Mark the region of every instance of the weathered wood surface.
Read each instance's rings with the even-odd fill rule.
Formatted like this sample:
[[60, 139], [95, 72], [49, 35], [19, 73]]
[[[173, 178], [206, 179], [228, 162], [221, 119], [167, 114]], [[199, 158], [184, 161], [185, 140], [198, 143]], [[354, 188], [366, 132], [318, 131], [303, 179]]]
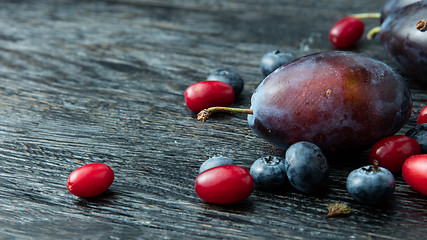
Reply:
[[[384, 1], [254, 0], [150, 0], [84, 1], [60, 0], [20, 1], [0, 1], [0, 239], [24, 238], [45, 239], [83, 238], [88, 239], [208, 239], [420, 239], [427, 235], [427, 199], [414, 191], [398, 175], [395, 197], [384, 207], [369, 207], [355, 203], [345, 191], [345, 179], [350, 171], [367, 163], [366, 153], [332, 161], [330, 192], [324, 197], [306, 196], [292, 190], [275, 193], [256, 191], [249, 199], [232, 206], [217, 206], [204, 203], [196, 196], [193, 187], [199, 164], [213, 155], [224, 155], [234, 158], [238, 164], [248, 168], [255, 159], [270, 154], [283, 154], [258, 137], [248, 128], [245, 116], [219, 115], [206, 123], [198, 122], [185, 106], [182, 92], [192, 83], [203, 80], [211, 71], [221, 68], [234, 68], [245, 80], [245, 87], [235, 106], [249, 106], [251, 93], [262, 79], [258, 64], [264, 52], [280, 48], [299, 56], [331, 49], [326, 33], [336, 20], [350, 13], [378, 11]], [[65, 185], [69, 174], [78, 167], [91, 162], [102, 162], [111, 166], [117, 177], [107, 193], [95, 199], [80, 199], [70, 194]], [[377, 39], [369, 42], [364, 40], [353, 49], [393, 65]], [[401, 132], [415, 125], [415, 115], [426, 102], [426, 88], [410, 80], [414, 101], [414, 115]], [[355, 213], [345, 218], [324, 218], [328, 203], [337, 201], [348, 203]], [[368, 21], [368, 28], [377, 25], [377, 20]]]

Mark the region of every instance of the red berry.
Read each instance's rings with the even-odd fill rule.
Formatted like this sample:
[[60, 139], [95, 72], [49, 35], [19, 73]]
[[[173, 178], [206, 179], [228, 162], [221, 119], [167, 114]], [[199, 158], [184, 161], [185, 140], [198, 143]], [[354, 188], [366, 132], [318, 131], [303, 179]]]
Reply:
[[222, 165], [207, 170], [198, 175], [195, 181], [195, 190], [198, 196], [203, 200], [210, 203], [219, 204], [232, 204], [243, 200], [249, 197], [253, 190], [253, 180], [248, 170], [240, 166], [232, 165]]
[[417, 120], [417, 124], [427, 123], [427, 106], [424, 106], [421, 110], [418, 116]]
[[402, 175], [405, 181], [414, 189], [427, 197], [427, 154], [421, 154], [419, 155], [415, 155], [408, 158], [404, 163], [402, 167]]
[[357, 43], [362, 36], [364, 31], [364, 25], [363, 21], [358, 18], [352, 16], [348, 16], [343, 18], [333, 25], [329, 32], [329, 39], [332, 44], [333, 45], [338, 48], [344, 48], [349, 47]]
[[404, 161], [409, 157], [420, 153], [420, 146], [416, 140], [408, 136], [400, 135], [395, 135], [388, 137], [384, 138], [379, 141], [371, 148], [369, 156], [369, 160], [371, 164], [378, 164], [378, 166], [383, 167], [387, 169], [393, 173], [397, 173], [401, 171]]
[[232, 86], [226, 83], [219, 81], [203, 81], [194, 84], [188, 87], [185, 91], [184, 96], [186, 104], [189, 109], [194, 112], [199, 112], [204, 109], [211, 107], [218, 106], [227, 107], [233, 105], [235, 95]]
[[108, 165], [100, 163], [92, 163], [80, 167], [73, 171], [70, 175], [67, 182], [67, 187], [70, 192], [76, 196], [85, 198], [97, 196], [107, 190], [112, 183], [114, 179], [114, 174], [112, 170]]

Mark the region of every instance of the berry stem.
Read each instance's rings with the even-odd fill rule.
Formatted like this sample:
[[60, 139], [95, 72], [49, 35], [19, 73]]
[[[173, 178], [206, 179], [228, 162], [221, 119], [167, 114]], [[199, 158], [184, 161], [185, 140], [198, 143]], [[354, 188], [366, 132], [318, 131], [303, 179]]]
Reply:
[[376, 35], [380, 33], [381, 32], [381, 28], [382, 27], [379, 26], [375, 27], [369, 30], [366, 36], [367, 39], [370, 40], [374, 39]]
[[373, 164], [368, 166], [368, 168], [364, 168], [365, 171], [370, 172], [374, 172], [379, 171], [379, 167], [377, 163], [376, 165], [375, 163]]
[[421, 20], [417, 22], [416, 28], [422, 32], [425, 32], [427, 29], [427, 20]]
[[377, 12], [372, 12], [374, 13], [361, 13], [349, 15], [355, 17], [359, 19], [362, 19], [373, 18], [377, 19], [381, 17], [381, 13]]
[[373, 165], [377, 167], [379, 166], [379, 164], [378, 160], [375, 159], [373, 162]]
[[249, 114], [253, 114], [253, 110], [251, 109], [236, 108], [226, 107], [211, 107], [200, 111], [197, 115], [197, 119], [202, 121], [203, 122], [204, 122], [209, 118], [211, 114], [217, 112], [234, 113]]

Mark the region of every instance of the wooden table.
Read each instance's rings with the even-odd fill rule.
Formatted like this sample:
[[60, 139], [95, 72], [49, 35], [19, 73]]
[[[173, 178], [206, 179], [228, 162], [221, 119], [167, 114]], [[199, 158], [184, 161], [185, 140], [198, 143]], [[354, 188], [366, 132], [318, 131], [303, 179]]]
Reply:
[[[194, 192], [194, 181], [201, 163], [214, 155], [230, 156], [239, 165], [249, 168], [255, 159], [268, 155], [282, 155], [283, 151], [271, 146], [252, 132], [247, 125], [246, 116], [221, 114], [204, 123], [196, 120], [195, 115], [186, 108], [183, 96], [184, 90], [193, 83], [204, 80], [209, 73], [220, 68], [232, 68], [245, 79], [245, 88], [233, 106], [249, 107], [251, 93], [263, 79], [259, 67], [259, 60], [265, 52], [281, 48], [298, 56], [333, 49], [328, 40], [328, 29], [340, 18], [352, 13], [379, 11], [384, 1], [254, 0], [134, 0], [88, 1], [56, 0], [22, 1], [9, 0], [0, 2], [0, 158], [0, 239], [245, 239], [421, 239], [427, 235], [427, 199], [409, 187], [398, 174], [395, 197], [382, 207], [370, 207], [354, 202], [345, 190], [345, 180], [350, 171], [368, 163], [366, 152], [331, 161], [331, 179], [330, 190], [325, 197], [308, 196], [291, 189], [280, 192], [255, 191], [246, 201], [230, 206], [220, 206], [204, 203]], [[106, 193], [93, 199], [81, 199], [69, 193], [65, 185], [69, 174], [78, 167], [93, 162], [107, 163], [115, 171], [115, 181]], [[378, 39], [371, 41], [363, 40], [353, 49], [394, 66]], [[414, 99], [413, 115], [400, 134], [415, 125], [416, 114], [425, 103], [427, 96], [425, 86], [408, 79]], [[324, 218], [330, 202], [345, 202], [354, 210], [353, 214], [340, 218]], [[376, 27], [378, 20], [367, 20], [367, 28]]]

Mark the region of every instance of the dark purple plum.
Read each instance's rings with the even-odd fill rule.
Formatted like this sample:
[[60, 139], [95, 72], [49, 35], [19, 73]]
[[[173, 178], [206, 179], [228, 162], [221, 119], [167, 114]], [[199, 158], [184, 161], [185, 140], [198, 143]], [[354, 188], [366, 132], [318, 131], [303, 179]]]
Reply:
[[407, 6], [393, 12], [386, 17], [381, 25], [381, 31], [380, 33], [382, 44], [393, 60], [400, 68], [404, 74], [427, 84], [427, 68], [425, 67], [427, 64], [427, 31], [421, 31], [417, 29], [417, 23], [421, 20], [427, 20], [427, 1], [422, 1]]
[[346, 51], [332, 51], [308, 55], [281, 67], [264, 79], [252, 95], [251, 102], [252, 115], [248, 115], [248, 122], [253, 131], [268, 141], [284, 149], [288, 148], [291, 144], [301, 141], [307, 141], [315, 144], [326, 152], [342, 150], [367, 148], [382, 138], [395, 134], [411, 116], [412, 102], [411, 94], [403, 78], [389, 66], [381, 62], [357, 53]]
[[391, 13], [399, 9], [417, 2], [419, 2], [422, 0], [388, 0], [383, 6], [382, 10], [381, 11], [381, 19], [380, 17], [381, 24], [387, 16]]

